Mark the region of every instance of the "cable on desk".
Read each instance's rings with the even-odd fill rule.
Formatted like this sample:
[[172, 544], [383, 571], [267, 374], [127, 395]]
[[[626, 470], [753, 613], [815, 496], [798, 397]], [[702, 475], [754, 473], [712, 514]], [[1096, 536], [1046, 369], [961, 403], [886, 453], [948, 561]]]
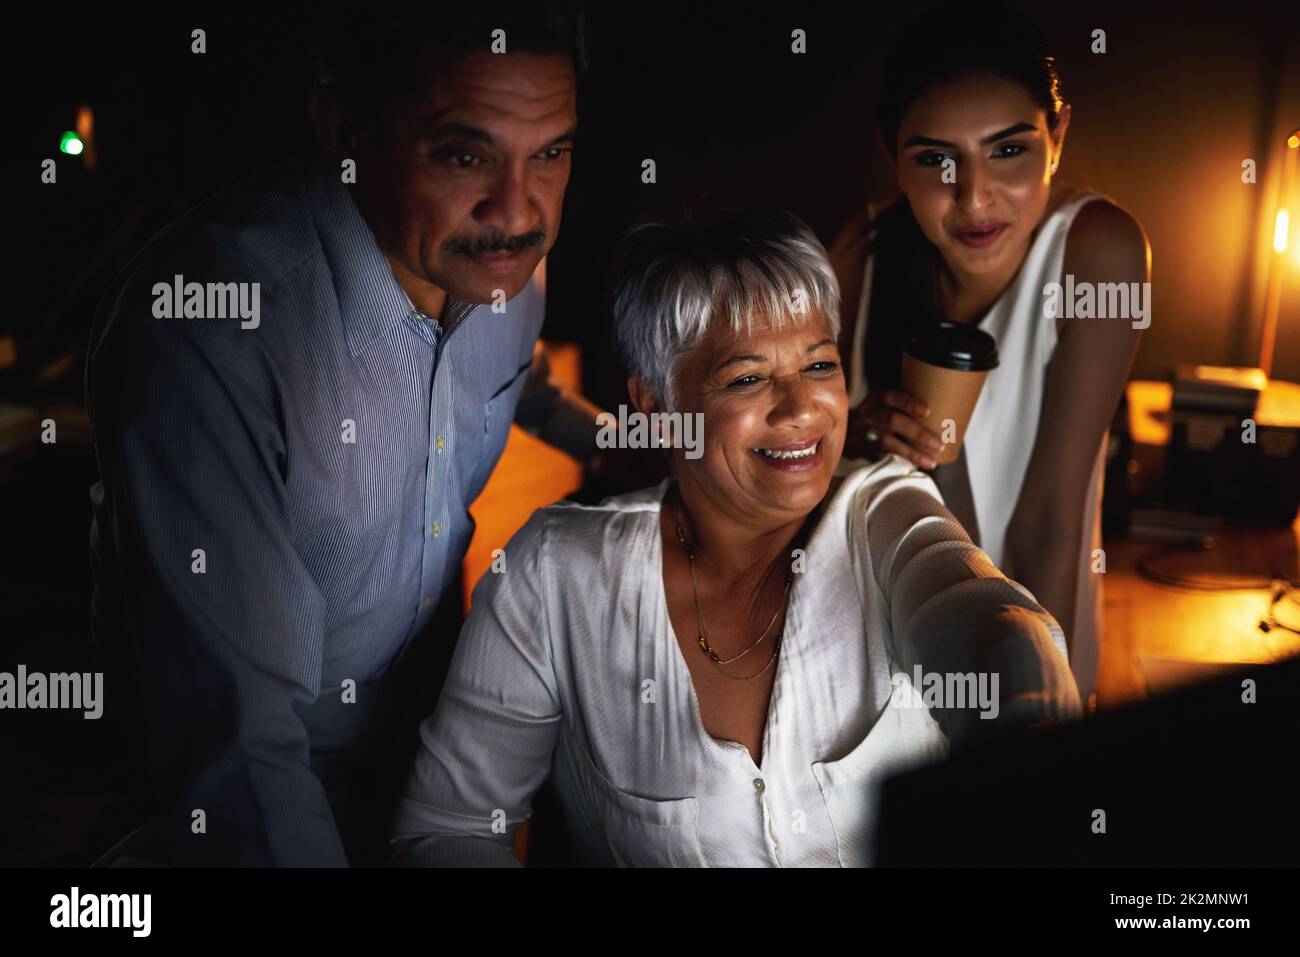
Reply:
[[1199, 579], [1164, 572], [1154, 567], [1155, 562], [1170, 555], [1204, 551], [1209, 548], [1178, 546], [1162, 546], [1142, 556], [1136, 563], [1136, 571], [1143, 577], [1157, 584], [1205, 592], [1210, 592], [1269, 589], [1272, 593], [1268, 612], [1257, 623], [1257, 628], [1265, 634], [1277, 628], [1300, 636], [1300, 629], [1278, 619], [1274, 613], [1280, 603], [1287, 600], [1300, 606], [1300, 582], [1292, 580], [1281, 574], [1275, 574], [1268, 579], [1247, 580], [1243, 582], [1229, 583], [1207, 579]]
[[1276, 573], [1270, 577], [1231, 583], [1209, 579], [1187, 577], [1162, 571], [1154, 567], [1154, 562], [1174, 554], [1188, 554], [1209, 550], [1198, 546], [1191, 547], [1174, 545], [1156, 548], [1139, 558], [1136, 564], [1136, 571], [1143, 577], [1158, 584], [1203, 591], [1256, 590], [1274, 588], [1279, 581], [1285, 583], [1288, 591], [1300, 587], [1300, 582], [1293, 582], [1284, 575]]

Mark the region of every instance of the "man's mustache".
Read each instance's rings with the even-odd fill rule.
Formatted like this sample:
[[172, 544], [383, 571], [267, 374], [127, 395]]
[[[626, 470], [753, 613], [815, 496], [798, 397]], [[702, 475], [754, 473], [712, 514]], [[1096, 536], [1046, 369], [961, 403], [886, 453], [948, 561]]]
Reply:
[[537, 229], [517, 236], [507, 236], [499, 231], [493, 231], [474, 239], [453, 238], [446, 241], [443, 246], [444, 251], [455, 254], [470, 255], [478, 253], [506, 252], [513, 253], [528, 248], [542, 245], [547, 237], [544, 229]]

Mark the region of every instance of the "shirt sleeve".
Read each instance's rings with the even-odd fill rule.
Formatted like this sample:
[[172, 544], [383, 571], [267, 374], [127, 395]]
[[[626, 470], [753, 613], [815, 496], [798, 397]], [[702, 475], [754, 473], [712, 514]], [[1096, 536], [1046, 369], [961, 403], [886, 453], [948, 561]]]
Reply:
[[516, 827], [531, 815], [533, 797], [549, 774], [562, 714], [551, 649], [543, 573], [546, 512], [540, 512], [506, 545], [504, 570], [486, 572], [474, 591], [472, 610], [463, 627], [435, 713], [422, 723], [416, 761], [397, 807], [391, 838], [392, 863], [401, 866], [516, 866], [511, 848]]
[[284, 475], [286, 450], [268, 386], [269, 372], [258, 376], [253, 342], [232, 344], [233, 336], [257, 334], [207, 325], [212, 320], [145, 320], [113, 328], [96, 347], [87, 384], [102, 484], [93, 540], [110, 543], [116, 582], [97, 584], [114, 589], [120, 638], [129, 642], [140, 670], [142, 709], [152, 765], [164, 790], [171, 848], [176, 863], [211, 865], [345, 865], [347, 861], [321, 780], [311, 771], [309, 737], [299, 714], [315, 699], [321, 675], [324, 601], [293, 545]]
[[997, 677], [999, 704], [996, 720], [983, 719], [975, 709], [940, 709], [934, 716], [954, 744], [960, 744], [1000, 724], [1061, 721], [1080, 716], [1078, 692], [1067, 664], [1065, 638], [1059, 625], [1025, 588], [1005, 577], [976, 545], [944, 506], [931, 477], [892, 454], [870, 468], [850, 516], [852, 552], [862, 588], [877, 589], [887, 613], [887, 638], [893, 657], [910, 675], [918, 664], [923, 673], [953, 674], [984, 673]]
[[543, 343], [539, 340], [535, 345], [532, 361], [515, 414], [515, 423], [580, 462], [584, 462], [598, 451], [597, 436], [600, 430], [597, 418], [603, 410], [591, 402], [571, 387], [559, 382], [555, 377]]

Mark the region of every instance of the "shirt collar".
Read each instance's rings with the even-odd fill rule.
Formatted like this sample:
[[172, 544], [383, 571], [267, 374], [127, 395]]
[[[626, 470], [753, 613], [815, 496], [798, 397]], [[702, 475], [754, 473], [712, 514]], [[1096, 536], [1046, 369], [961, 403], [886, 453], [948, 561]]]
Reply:
[[477, 308], [477, 304], [460, 300], [448, 294], [440, 320], [444, 340], [451, 334], [453, 330]]
[[[410, 301], [395, 277], [372, 232], [359, 211], [348, 187], [342, 183], [338, 171], [323, 163], [314, 163], [308, 177], [307, 194], [315, 226], [331, 271], [350, 353], [356, 359], [376, 340], [411, 313]], [[440, 319], [443, 340], [477, 307], [448, 295]]]

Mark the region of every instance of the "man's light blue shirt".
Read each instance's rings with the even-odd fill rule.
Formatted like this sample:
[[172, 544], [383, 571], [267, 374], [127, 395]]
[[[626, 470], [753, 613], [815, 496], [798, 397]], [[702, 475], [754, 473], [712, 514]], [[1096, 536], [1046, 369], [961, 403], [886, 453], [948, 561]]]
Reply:
[[[499, 312], [479, 305], [444, 337], [439, 326], [415, 313], [337, 171], [307, 163], [258, 186], [237, 187], [203, 204], [159, 235], [109, 291], [96, 319], [86, 383], [102, 480], [91, 488], [95, 634], [131, 641], [140, 666], [154, 762], [174, 780], [173, 846], [181, 861], [287, 865], [342, 864], [347, 862], [313, 755], [352, 743], [375, 699], [374, 686], [428, 620], [455, 575], [474, 528], [468, 511], [502, 451], [542, 324], [545, 292], [537, 276]], [[256, 326], [236, 318], [156, 318], [156, 283], [259, 283], [260, 312]], [[193, 810], [204, 810], [206, 834], [193, 834]]]

